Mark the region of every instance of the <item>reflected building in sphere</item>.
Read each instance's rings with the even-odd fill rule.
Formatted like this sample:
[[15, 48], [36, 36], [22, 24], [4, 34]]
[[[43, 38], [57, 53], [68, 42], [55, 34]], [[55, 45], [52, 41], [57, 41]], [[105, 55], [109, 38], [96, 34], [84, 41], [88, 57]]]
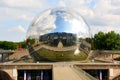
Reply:
[[76, 12], [70, 9], [66, 8], [56, 8], [52, 9], [49, 9], [42, 12], [34, 19], [28, 30], [27, 35], [27, 43], [30, 54], [35, 61], [72, 61], [76, 60], [81, 61], [79, 60], [84, 60], [86, 59], [89, 52], [91, 48], [90, 42], [91, 38], [91, 34], [90, 29], [89, 27], [81, 16]]

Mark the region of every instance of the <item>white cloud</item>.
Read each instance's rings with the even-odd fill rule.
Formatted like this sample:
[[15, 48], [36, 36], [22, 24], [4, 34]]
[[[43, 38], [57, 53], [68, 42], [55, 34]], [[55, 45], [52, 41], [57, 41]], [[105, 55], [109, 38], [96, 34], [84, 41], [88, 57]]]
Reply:
[[44, 0], [2, 0], [2, 3], [8, 6], [9, 7], [22, 8], [27, 8], [36, 9], [37, 7], [37, 9], [42, 7], [43, 9], [43, 6], [47, 6], [46, 3], [48, 3]]
[[58, 6], [62, 7], [66, 7], [66, 5], [64, 1], [62, 0], [60, 0], [58, 4]]
[[2, 20], [5, 19], [6, 20], [10, 19], [19, 20], [24, 20], [30, 22], [31, 22], [33, 18], [37, 15], [38, 12], [42, 11], [47, 8], [49, 7], [48, 2], [45, 1], [47, 0], [1, 0], [0, 3], [5, 6], [1, 6], [0, 8], [0, 11], [2, 15], [1, 17], [0, 15], [0, 19]]
[[18, 28], [19, 31], [24, 33], [25, 32], [27, 31], [24, 29], [25, 28], [19, 25]]
[[15, 42], [22, 41], [25, 39], [26, 35], [26, 31], [23, 26], [19, 25], [19, 26], [11, 28], [12, 29], [7, 29], [4, 33], [3, 31], [4, 35], [3, 33], [4, 36], [0, 39], [2, 40], [15, 41]]
[[[91, 20], [95, 19], [93, 20], [96, 21], [94, 20], [99, 21], [100, 24], [101, 22], [104, 23], [103, 26], [99, 26], [99, 25], [94, 26], [94, 28], [98, 29], [96, 30], [101, 30], [105, 32], [107, 32], [113, 30], [119, 33], [120, 33], [120, 22], [119, 24], [120, 20], [120, 15], [119, 14], [120, 14], [119, 11], [120, 12], [118, 9], [120, 9], [120, 5], [119, 8], [117, 4], [117, 6], [115, 5], [113, 5], [113, 3], [114, 1], [120, 4], [120, 1], [119, 3], [120, 0], [100, 0], [98, 2], [97, 0], [95, 6], [93, 10], [95, 13], [94, 18]], [[117, 15], [114, 13], [119, 13]], [[97, 24], [95, 23], [91, 25]]]
[[31, 13], [31, 12], [25, 10], [21, 10], [13, 8], [4, 7], [0, 7], [0, 11], [2, 15], [1, 17], [0, 15], [0, 20], [6, 20], [4, 21], [11, 20], [15, 20], [28, 21], [29, 22], [33, 19], [34, 15], [32, 14]]
[[7, 30], [10, 32], [12, 32], [15, 33], [13, 32], [17, 33], [15, 32], [21, 33], [25, 33], [26, 31], [23, 26], [19, 25], [18, 27], [14, 27], [14, 28]]
[[[5, 29], [7, 30], [6, 32], [12, 35], [19, 35], [19, 37], [23, 35], [24, 35], [25, 38], [26, 33], [25, 35], [25, 30], [24, 28], [28, 27], [28, 23], [30, 26], [30, 24], [35, 16], [40, 12], [49, 7], [48, 2], [45, 1], [47, 0], [0, 0], [0, 24], [1, 26], [2, 24], [3, 28], [7, 28], [6, 27], [10, 30]], [[12, 26], [16, 26], [14, 25], [18, 25], [18, 27], [9, 27]], [[19, 25], [24, 25], [24, 27], [22, 26]], [[11, 38], [10, 40], [12, 40]], [[19, 38], [18, 39], [19, 41]]]
[[85, 16], [88, 17], [93, 18], [94, 14], [93, 9], [92, 11], [89, 7], [89, 5], [92, 0], [78, 0], [80, 1], [76, 0], [68, 0], [70, 1], [66, 0], [63, 0], [65, 5], [69, 8], [75, 10], [75, 11], [80, 13], [81, 15], [85, 17]]
[[96, 26], [92, 25], [91, 27], [92, 29], [91, 30], [93, 35], [99, 32], [100, 31], [102, 31], [106, 33], [110, 31], [117, 31], [115, 32], [120, 33], [120, 28], [116, 27], [108, 26], [101, 26], [103, 27], [99, 26]]
[[[106, 32], [111, 30], [115, 30], [115, 31], [120, 33], [120, 0], [59, 0], [59, 2], [56, 0], [54, 0], [56, 3], [56, 5], [50, 5], [49, 3], [53, 2], [52, 1], [52, 0], [0, 0], [0, 4], [3, 4], [1, 5], [0, 6], [0, 25], [2, 25], [4, 27], [9, 25], [5, 24], [10, 21], [10, 22], [14, 23], [14, 21], [18, 23], [18, 25], [19, 25], [30, 24], [35, 16], [40, 12], [46, 9], [47, 8], [57, 7], [59, 6], [63, 7], [67, 7], [76, 11], [82, 15], [87, 22], [90, 27], [92, 27], [93, 33], [97, 33], [98, 31], [102, 31]], [[16, 21], [21, 21], [20, 24]], [[15, 25], [11, 25], [9, 26], [13, 26]], [[14, 29], [16, 28], [11, 28]], [[27, 24], [26, 22], [27, 20]], [[26, 27], [25, 25], [24, 27]], [[23, 21], [23, 24], [22, 23]], [[23, 31], [24, 33], [24, 30]]]
[[70, 8], [73, 9], [81, 14], [87, 22], [90, 27], [92, 27], [92, 30], [96, 31], [92, 33], [96, 33], [95, 32], [97, 33], [97, 31], [101, 31], [101, 30], [105, 32], [110, 31], [109, 29], [116, 30], [114, 31], [118, 32], [120, 28], [120, 9], [119, 11], [120, 7], [120, 0], [79, 0], [81, 1], [75, 0], [64, 0], [66, 5]]
[[50, 32], [57, 27], [54, 25], [55, 19], [56, 21], [56, 16], [53, 16], [49, 15], [51, 11], [51, 9], [48, 10], [42, 13], [38, 16], [36, 17], [33, 23], [29, 28], [27, 33], [27, 37], [31, 37], [30, 36], [34, 37], [36, 34], [36, 37], [39, 37], [39, 35], [42, 35]]

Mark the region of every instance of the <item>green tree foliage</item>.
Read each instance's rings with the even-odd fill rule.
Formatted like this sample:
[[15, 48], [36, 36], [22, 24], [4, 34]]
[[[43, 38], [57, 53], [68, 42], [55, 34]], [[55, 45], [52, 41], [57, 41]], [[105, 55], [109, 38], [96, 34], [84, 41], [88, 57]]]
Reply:
[[18, 42], [5, 41], [0, 41], [0, 49], [10, 50], [8, 49], [14, 50], [18, 48], [18, 45], [21, 45], [22, 48], [26, 48], [26, 41]]
[[17, 49], [17, 44], [13, 42], [5, 41], [0, 41], [0, 48], [3, 49], [10, 49], [14, 50]]
[[21, 41], [23, 42], [16, 43], [19, 45], [23, 48], [26, 48], [27, 46], [26, 41]]
[[105, 43], [105, 42], [102, 41], [105, 39], [105, 34], [103, 32], [99, 32], [99, 33], [94, 35], [94, 48], [97, 49], [104, 49], [104, 47], [103, 47]]
[[95, 49], [104, 50], [120, 50], [120, 34], [118, 34], [113, 31], [107, 33], [99, 32], [99, 33], [94, 35], [93, 44], [94, 42], [94, 47]]
[[29, 39], [27, 40], [29, 44], [30, 42], [30, 46], [31, 45], [35, 43], [35, 39]]

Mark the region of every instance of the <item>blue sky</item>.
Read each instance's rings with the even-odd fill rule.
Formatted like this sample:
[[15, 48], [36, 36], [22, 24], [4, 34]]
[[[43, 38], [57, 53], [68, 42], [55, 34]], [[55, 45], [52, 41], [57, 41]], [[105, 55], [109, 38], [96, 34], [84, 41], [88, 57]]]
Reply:
[[0, 36], [0, 40], [14, 41], [17, 42], [25, 40], [26, 36], [26, 33], [28, 28], [35, 17], [39, 14], [46, 9], [58, 7], [67, 7], [76, 11], [82, 15], [80, 16], [83, 16], [89, 26], [91, 27], [92, 33], [93, 34], [97, 33], [99, 31], [107, 32], [113, 30], [118, 33], [120, 33], [120, 0], [0, 0]]
[[[57, 17], [55, 23], [56, 27], [57, 26], [55, 30], [52, 32], [66, 32], [71, 26], [69, 22], [64, 20], [62, 17], [58, 16]], [[62, 28], [61, 29], [61, 27], [62, 27]]]

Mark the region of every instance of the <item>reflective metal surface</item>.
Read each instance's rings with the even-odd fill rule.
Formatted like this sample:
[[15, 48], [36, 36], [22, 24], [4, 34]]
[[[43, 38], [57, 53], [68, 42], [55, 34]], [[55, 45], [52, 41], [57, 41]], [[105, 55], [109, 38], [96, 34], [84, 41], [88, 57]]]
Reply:
[[56, 8], [52, 9], [49, 9], [42, 12], [37, 16], [30, 26], [27, 33], [27, 42], [29, 50], [31, 55], [35, 61], [64, 61], [79, 60], [83, 60], [87, 58], [87, 54], [89, 53], [91, 46], [89, 42], [90, 42], [91, 36], [90, 29], [89, 27], [84, 20], [79, 14], [72, 10], [65, 8]]

